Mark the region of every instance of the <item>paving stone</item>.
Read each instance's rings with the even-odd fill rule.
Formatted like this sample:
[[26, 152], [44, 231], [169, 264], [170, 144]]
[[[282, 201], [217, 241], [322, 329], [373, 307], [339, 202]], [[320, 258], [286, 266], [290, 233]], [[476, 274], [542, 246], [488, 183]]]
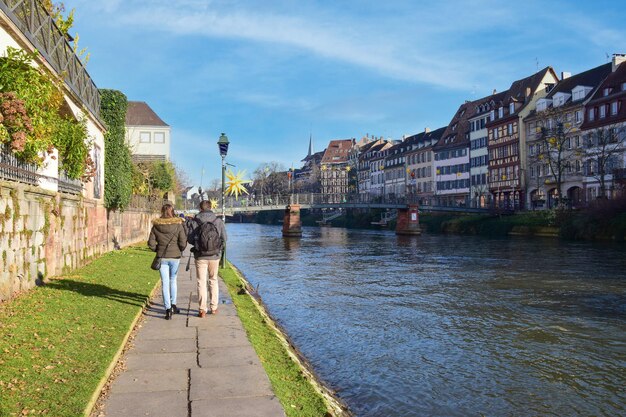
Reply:
[[232, 316], [220, 315], [221, 311], [216, 315], [208, 315], [203, 318], [200, 318], [196, 316], [189, 316], [187, 325], [190, 327], [197, 327], [200, 329], [225, 328], [230, 328], [234, 329], [243, 330], [243, 327], [241, 321], [238, 316]]
[[169, 321], [163, 320], [164, 324], [155, 324], [153, 319], [152, 322], [144, 325], [135, 338], [136, 343], [145, 340], [154, 340], [181, 339], [196, 338], [196, 329], [187, 327], [182, 324], [174, 324]]
[[202, 368], [215, 367], [254, 365], [262, 366], [254, 348], [249, 344], [245, 346], [224, 347], [204, 349], [200, 349], [198, 357], [199, 359], [199, 363]]
[[141, 343], [134, 345], [132, 350], [130, 353], [185, 353], [197, 353], [197, 342], [195, 338], [190, 338], [188, 339], [177, 339], [155, 340], [144, 341]]
[[245, 366], [238, 366], [214, 368], [197, 368], [191, 370], [190, 387], [190, 400], [230, 398], [236, 398], [256, 396], [264, 396], [273, 395], [269, 380], [262, 366]]
[[285, 414], [281, 405], [277, 398], [273, 396], [220, 399], [191, 401], [192, 417], [284, 417]]
[[247, 338], [245, 331], [239, 329], [227, 327], [214, 327], [212, 328], [198, 328], [198, 347], [201, 349], [205, 348], [218, 347], [244, 346], [251, 344]]
[[134, 393], [121, 393], [111, 396], [107, 401], [105, 409], [105, 413], [107, 417], [176, 417], [180, 416], [184, 417], [188, 415], [187, 391], [164, 391], [162, 392]]
[[126, 365], [128, 369], [146, 370], [188, 369], [197, 367], [197, 353], [192, 353], [130, 353], [126, 359]]
[[121, 374], [114, 382], [111, 389], [111, 393], [151, 392], [168, 391], [187, 391], [188, 385], [189, 371], [185, 369], [177, 370], [129, 370]]

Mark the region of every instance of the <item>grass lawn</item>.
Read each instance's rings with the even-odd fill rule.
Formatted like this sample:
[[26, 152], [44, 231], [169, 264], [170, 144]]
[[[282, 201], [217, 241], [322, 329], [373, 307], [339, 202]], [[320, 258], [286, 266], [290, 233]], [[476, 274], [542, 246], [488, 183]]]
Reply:
[[249, 294], [243, 291], [244, 285], [237, 273], [229, 267], [220, 270], [220, 275], [227, 285], [244, 327], [268, 375], [275, 393], [281, 402], [288, 417], [316, 417], [331, 415], [322, 395], [318, 392], [305, 376], [302, 370], [287, 353], [286, 347], [276, 334]]
[[159, 279], [157, 272], [151, 270], [149, 266], [154, 254], [146, 249], [130, 248], [106, 254], [89, 265], [66, 276], [60, 277], [12, 301], [0, 305], [0, 416], [47, 415], [57, 417], [82, 415], [93, 394], [118, 350], [133, 321]]

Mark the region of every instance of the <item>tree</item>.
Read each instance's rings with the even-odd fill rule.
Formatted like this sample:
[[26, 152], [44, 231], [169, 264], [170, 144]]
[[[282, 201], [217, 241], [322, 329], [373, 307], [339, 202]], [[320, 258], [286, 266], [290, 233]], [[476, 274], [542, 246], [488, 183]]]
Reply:
[[529, 161], [536, 166], [543, 166], [546, 175], [550, 178], [555, 185], [558, 203], [559, 205], [563, 203], [563, 192], [562, 187], [565, 175], [570, 168], [574, 165], [576, 160], [579, 156], [571, 145], [571, 137], [572, 125], [566, 119], [566, 112], [560, 109], [550, 108], [538, 113], [537, 125], [540, 130], [535, 141], [530, 144], [529, 155]]
[[600, 189], [598, 197], [603, 198], [607, 198], [607, 176], [613, 174], [614, 170], [621, 167], [623, 163], [623, 156], [625, 151], [624, 144], [626, 136], [624, 126], [618, 126], [614, 125], [603, 128], [599, 128], [585, 135], [584, 146], [584, 158], [586, 175], [596, 178], [599, 181]]
[[288, 183], [288, 175], [283, 165], [274, 161], [273, 162], [261, 164], [253, 173], [253, 182], [252, 189], [259, 195], [263, 195], [284, 194], [288, 193], [289, 184]]

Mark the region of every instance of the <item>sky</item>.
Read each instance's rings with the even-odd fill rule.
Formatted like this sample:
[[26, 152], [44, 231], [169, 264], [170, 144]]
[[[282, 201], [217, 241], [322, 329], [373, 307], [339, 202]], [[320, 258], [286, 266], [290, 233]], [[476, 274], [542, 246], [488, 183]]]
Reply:
[[317, 1], [159, 0], [65, 0], [66, 10], [75, 9], [75, 23], [70, 33], [79, 35], [79, 49], [86, 47], [91, 57], [86, 67], [97, 87], [121, 90], [130, 100], [147, 102], [172, 129], [171, 157], [195, 185], [206, 185], [221, 175], [217, 140], [223, 131], [231, 140], [227, 160], [236, 172], [246, 170], [248, 178], [261, 163], [276, 161], [286, 167], [300, 167], [312, 137], [314, 151], [324, 150], [330, 140], [374, 136], [394, 139], [447, 125], [461, 103], [507, 89], [512, 82], [547, 66], [574, 74], [606, 63], [612, 53], [626, 53], [626, 1], [510, 1], [488, 0], [386, 1], [352, 0]]

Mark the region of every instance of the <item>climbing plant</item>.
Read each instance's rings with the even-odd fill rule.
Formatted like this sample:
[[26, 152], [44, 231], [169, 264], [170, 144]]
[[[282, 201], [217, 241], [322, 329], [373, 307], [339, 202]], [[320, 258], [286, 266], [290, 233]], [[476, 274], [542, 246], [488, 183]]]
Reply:
[[85, 120], [77, 120], [66, 110], [62, 110], [64, 103], [61, 81], [44, 70], [32, 66], [37, 54], [9, 47], [4, 57], [0, 57], [0, 143], [9, 143], [18, 158], [39, 164], [43, 164], [45, 152], [52, 153], [54, 148], [58, 148], [61, 167], [66, 170], [70, 178], [82, 178], [88, 170], [88, 156], [91, 144], [88, 134]]
[[101, 97], [101, 117], [107, 126], [107, 130], [104, 136], [105, 142], [105, 190], [104, 194], [105, 206], [110, 209], [124, 209], [129, 205], [132, 191], [133, 179], [133, 170], [130, 151], [125, 141], [125, 121], [128, 104], [127, 97], [121, 92], [116, 90], [102, 89], [100, 93]]

